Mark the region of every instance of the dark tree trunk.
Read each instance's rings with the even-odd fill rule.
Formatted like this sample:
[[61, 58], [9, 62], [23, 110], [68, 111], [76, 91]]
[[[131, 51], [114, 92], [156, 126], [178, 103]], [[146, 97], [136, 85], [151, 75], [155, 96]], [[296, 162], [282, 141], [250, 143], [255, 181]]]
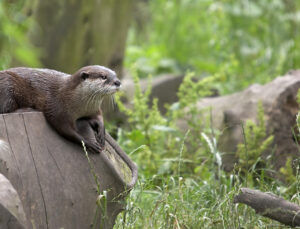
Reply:
[[133, 0], [93, 0], [89, 1], [79, 0], [64, 0], [66, 1], [57, 0], [45, 1], [37, 0], [33, 3], [31, 0], [30, 7], [26, 9], [32, 11], [32, 16], [36, 22], [36, 26], [30, 30], [30, 37], [33, 43], [42, 50], [41, 62], [46, 67], [70, 73], [85, 65], [96, 64], [104, 65], [114, 69], [120, 74], [121, 72], [127, 33], [131, 16]]

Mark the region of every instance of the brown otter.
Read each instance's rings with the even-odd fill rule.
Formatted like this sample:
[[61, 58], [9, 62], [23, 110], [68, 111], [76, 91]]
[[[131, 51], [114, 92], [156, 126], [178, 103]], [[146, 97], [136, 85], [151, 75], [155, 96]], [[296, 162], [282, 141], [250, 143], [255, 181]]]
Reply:
[[[46, 119], [50, 124], [58, 133], [66, 138], [79, 144], [84, 141], [88, 150], [99, 153], [103, 149], [105, 142], [105, 135], [104, 124], [100, 107], [104, 97], [111, 95], [120, 89], [121, 83], [117, 77], [115, 72], [103, 66], [94, 65], [84, 67], [80, 69], [72, 75], [48, 69], [37, 69], [21, 67], [8, 69], [0, 72], [0, 113], [6, 113], [13, 112], [18, 109], [27, 108], [31, 108], [43, 112]], [[76, 125], [76, 121], [81, 119], [86, 119], [96, 133], [97, 142], [93, 142], [83, 138]]]

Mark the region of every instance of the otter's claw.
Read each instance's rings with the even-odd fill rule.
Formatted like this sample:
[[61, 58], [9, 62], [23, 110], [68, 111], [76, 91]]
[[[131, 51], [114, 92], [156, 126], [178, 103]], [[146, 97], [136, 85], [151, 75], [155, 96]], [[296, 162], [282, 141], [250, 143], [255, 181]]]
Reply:
[[104, 130], [94, 136], [96, 136], [97, 143], [101, 146], [100, 147], [104, 148], [105, 146], [105, 130], [103, 129]]
[[89, 142], [85, 143], [87, 150], [91, 153], [97, 153], [97, 154], [101, 153], [104, 149], [104, 147], [101, 147], [99, 144], [95, 143], [94, 143]]
[[94, 130], [96, 139], [98, 144], [100, 145], [100, 147], [104, 148], [105, 146], [105, 128], [102, 121], [97, 119], [93, 119], [89, 120], [89, 123], [93, 130]]

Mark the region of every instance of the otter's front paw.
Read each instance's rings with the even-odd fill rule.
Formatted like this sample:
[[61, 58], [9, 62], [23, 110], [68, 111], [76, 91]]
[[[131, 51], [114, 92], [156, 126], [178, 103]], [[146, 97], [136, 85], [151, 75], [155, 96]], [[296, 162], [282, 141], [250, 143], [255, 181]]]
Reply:
[[100, 120], [93, 118], [92, 118], [88, 120], [89, 124], [96, 133], [97, 134], [99, 134], [100, 133], [102, 128], [103, 128], [103, 125]]
[[104, 147], [101, 147], [98, 143], [86, 142], [85, 145], [87, 149], [90, 153], [97, 153], [97, 154], [102, 152], [104, 149]]
[[89, 123], [92, 128], [93, 129], [95, 133], [95, 137], [97, 141], [97, 142], [100, 146], [100, 147], [104, 148], [105, 146], [105, 128], [103, 124], [104, 123], [97, 119], [92, 119], [88, 121], [90, 122]]
[[101, 133], [96, 134], [96, 138], [97, 142], [100, 146], [101, 147], [104, 149], [105, 145], [105, 131], [103, 128], [103, 131], [99, 132]]

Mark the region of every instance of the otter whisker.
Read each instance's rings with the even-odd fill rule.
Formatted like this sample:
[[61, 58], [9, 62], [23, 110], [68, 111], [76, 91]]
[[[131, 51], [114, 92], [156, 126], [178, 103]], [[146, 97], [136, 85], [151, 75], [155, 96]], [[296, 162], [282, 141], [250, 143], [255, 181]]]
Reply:
[[115, 101], [115, 99], [113, 95], [111, 95], [109, 96], [110, 104], [110, 108], [111, 110], [115, 110], [115, 104], [116, 106]]
[[95, 97], [96, 93], [97, 92], [93, 92], [95, 93], [89, 94], [89, 96], [87, 96], [85, 104], [85, 108], [86, 110], [90, 110], [90, 108], [92, 108], [94, 104], [93, 98]]
[[113, 110], [117, 109], [116, 108], [116, 103], [114, 95], [112, 95], [112, 98]]
[[94, 107], [92, 108], [97, 108], [97, 104], [96, 103], [95, 98], [98, 94], [97, 91], [95, 92], [91, 95], [89, 100], [87, 104], [87, 107], [89, 108], [92, 107], [90, 108]]
[[98, 107], [100, 110], [100, 108], [102, 101], [102, 97], [103, 97], [102, 95], [99, 99], [95, 99], [98, 98], [96, 97], [103, 94], [99, 92], [102, 92], [102, 89], [101, 88], [99, 89], [95, 92], [93, 94], [91, 99], [93, 103], [93, 107]]

